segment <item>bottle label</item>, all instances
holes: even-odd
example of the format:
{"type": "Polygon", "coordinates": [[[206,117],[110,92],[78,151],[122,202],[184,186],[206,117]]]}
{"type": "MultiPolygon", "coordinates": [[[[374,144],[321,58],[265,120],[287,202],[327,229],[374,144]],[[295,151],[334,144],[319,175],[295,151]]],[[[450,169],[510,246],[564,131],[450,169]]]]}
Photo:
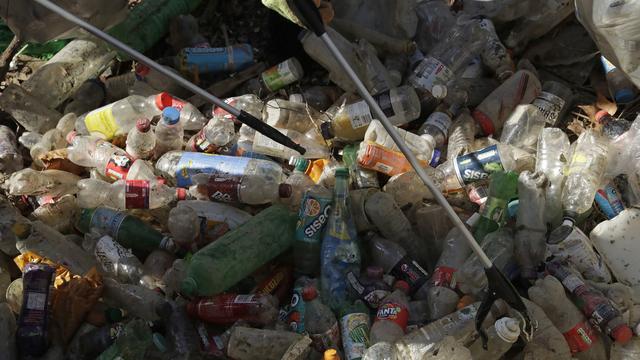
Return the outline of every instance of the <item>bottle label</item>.
{"type": "Polygon", "coordinates": [[[585,322],[580,322],[571,329],[563,334],[564,337],[568,344],[572,354],[583,352],[589,350],[593,344],[597,341],[597,335],[589,323],[585,322]]]}
{"type": "Polygon", "coordinates": [[[395,110],[394,112],[393,104],[391,96],[391,90],[387,90],[377,95],[372,96],[381,109],[386,116],[390,118],[396,115],[395,110]]]}
{"type": "Polygon", "coordinates": [[[125,189],[125,205],[126,209],[149,209],[150,186],[150,182],[147,180],[126,180],[125,189]]]}
{"type": "Polygon", "coordinates": [[[84,120],[88,131],[91,133],[95,132],[100,133],[108,140],[114,137],[119,128],[112,112],[113,104],[111,104],[92,111],[86,115],[84,120]]]}
{"type": "Polygon", "coordinates": [[[444,287],[455,290],[457,286],[455,275],[456,269],[450,267],[442,266],[438,266],[434,271],[432,278],[433,286],[444,287]]]}
{"type": "Polygon", "coordinates": [[[370,143],[365,145],[364,152],[361,148],[358,155],[358,164],[364,168],[373,170],[392,176],[406,172],[411,170],[411,166],[402,153],[390,150],[377,144],[370,143]]]}
{"type": "Polygon", "coordinates": [[[289,61],[285,61],[267,70],[262,73],[262,79],[267,89],[273,92],[278,90],[298,80],[294,73],[291,70],[289,66],[289,61]]]}
{"type": "Polygon", "coordinates": [[[105,175],[109,178],[115,180],[119,180],[126,179],[127,174],[133,162],[133,161],[129,156],[125,155],[121,155],[114,153],[110,158],[105,168],[105,175]]]}
{"type": "Polygon", "coordinates": [[[567,261],[578,271],[582,273],[586,277],[590,279],[606,282],[611,282],[611,275],[606,266],[600,257],[594,250],[588,237],[578,228],[574,228],[573,232],[562,241],[556,244],[547,244],[547,251],[549,256],[553,256],[560,261],[567,261]]]}
{"type": "Polygon", "coordinates": [[[238,202],[242,179],[241,177],[225,177],[211,176],[206,185],[208,195],[211,201],[232,202],[238,202]]]}
{"type": "Polygon", "coordinates": [[[589,320],[593,325],[598,326],[601,330],[605,331],[605,325],[609,323],[613,319],[620,316],[617,310],[612,306],[607,298],[601,298],[597,296],[587,294],[582,296],[586,305],[583,306],[587,311],[592,310],[591,314],[589,316],[589,320]]]}
{"type": "Polygon", "coordinates": [[[624,205],[618,194],[618,191],[612,185],[608,184],[604,189],[600,189],[596,192],[595,199],[598,206],[608,219],[612,219],[619,214],[625,209],[624,205]]]}
{"type": "Polygon", "coordinates": [[[498,224],[502,222],[507,205],[507,200],[499,198],[493,197],[489,197],[486,202],[484,207],[481,213],[481,216],[498,224]]]}
{"type": "Polygon", "coordinates": [[[369,346],[369,333],[370,329],[369,324],[369,314],[363,313],[352,313],[343,316],[341,320],[342,340],[347,360],[357,360],[362,358],[366,350],[369,346]]]}
{"type": "Polygon", "coordinates": [[[429,117],[426,122],[426,124],[436,127],[446,138],[452,125],[452,121],[448,114],[441,112],[433,112],[429,117]]]}
{"type": "Polygon", "coordinates": [[[541,92],[532,104],[538,108],[542,113],[546,119],[546,122],[551,125],[554,125],[557,121],[559,117],[561,111],[567,102],[554,94],[547,92],[541,92]]]}
{"type": "Polygon", "coordinates": [[[290,306],[291,311],[289,313],[287,318],[290,330],[299,334],[305,333],[305,328],[304,324],[306,308],[306,304],[302,297],[302,293],[303,289],[299,287],[294,288],[290,306]]]}
{"type": "Polygon", "coordinates": [[[407,256],[405,256],[391,269],[390,274],[397,278],[397,279],[406,281],[409,285],[412,293],[421,287],[428,279],[428,275],[426,271],[415,261],[411,259],[407,256]]]}
{"type": "Polygon", "coordinates": [[[407,326],[409,316],[408,311],[405,307],[400,304],[391,302],[393,303],[385,303],[380,306],[377,311],[376,317],[376,321],[390,321],[394,322],[398,325],[405,331],[407,326]]]}
{"type": "Polygon", "coordinates": [[[564,285],[567,290],[573,293],[575,291],[579,288],[585,286],[585,284],[577,275],[573,274],[568,274],[565,278],[561,280],[562,284],[564,285]]]}
{"type": "Polygon", "coordinates": [[[202,129],[195,137],[193,144],[193,146],[191,146],[191,150],[197,152],[211,153],[215,153],[218,148],[218,146],[211,144],[206,138],[205,133],[202,129]]]}
{"type": "Polygon", "coordinates": [[[312,341],[312,345],[318,352],[322,353],[328,349],[333,348],[339,348],[340,344],[340,331],[338,322],[336,321],[329,330],[321,334],[309,334],[309,336],[312,341]]]}
{"type": "Polygon", "coordinates": [[[133,256],[130,250],[126,249],[116,242],[109,236],[103,236],[97,241],[94,252],[95,257],[96,257],[104,270],[108,272],[112,272],[116,271],[116,265],[123,259],[133,256]]]}
{"type": "Polygon", "coordinates": [[[119,231],[120,227],[127,216],[126,213],[113,210],[106,208],[99,208],[95,210],[95,211],[90,222],[90,228],[95,228],[103,234],[107,234],[115,238],[117,242],[117,235],[119,231]]]}
{"type": "Polygon", "coordinates": [[[330,197],[324,197],[307,191],[302,201],[297,223],[296,228],[296,240],[309,243],[316,244],[320,243],[322,232],[329,218],[332,200],[330,197]]]}
{"type": "Polygon", "coordinates": [[[363,100],[358,102],[346,105],[345,110],[350,120],[352,128],[356,129],[368,126],[373,119],[370,109],[366,102],[363,100]]]}
{"type": "Polygon", "coordinates": [[[502,164],[497,145],[493,145],[475,152],[457,157],[454,163],[454,167],[459,180],[465,185],[481,180],[488,179],[490,173],[504,170],[502,164]]]}
{"type": "Polygon", "coordinates": [[[184,152],[176,167],[176,178],[177,186],[186,188],[192,185],[191,176],[201,173],[217,175],[237,176],[239,177],[243,175],[251,158],[226,156],[191,152],[184,152]]]}
{"type": "Polygon", "coordinates": [[[439,60],[432,57],[427,57],[418,65],[414,72],[415,76],[415,81],[417,85],[426,90],[431,91],[434,85],[439,84],[447,84],[453,77],[453,72],[441,62],[439,60]]]}
{"type": "MultiPolygon", "coordinates": [[[[224,118],[234,120],[232,121],[237,122],[237,118],[233,115],[229,113],[225,110],[221,108],[216,106],[213,110],[213,115],[215,116],[219,116],[224,118]]],[[[225,103],[234,107],[236,107],[237,99],[236,97],[232,97],[224,100],[225,103]]]]}

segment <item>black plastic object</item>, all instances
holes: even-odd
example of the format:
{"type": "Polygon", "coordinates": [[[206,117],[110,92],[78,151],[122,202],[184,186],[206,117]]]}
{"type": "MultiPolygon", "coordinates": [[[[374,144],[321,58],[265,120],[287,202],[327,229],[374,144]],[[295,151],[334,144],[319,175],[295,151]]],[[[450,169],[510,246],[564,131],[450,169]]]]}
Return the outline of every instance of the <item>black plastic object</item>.
{"type": "Polygon", "coordinates": [[[294,142],[288,137],[276,129],[263,122],[256,118],[252,115],[242,110],[239,116],[236,118],[241,122],[261,133],[273,140],[294,150],[295,150],[304,156],[306,149],[294,142]]]}
{"type": "Polygon", "coordinates": [[[488,337],[483,329],[482,325],[495,301],[499,299],[503,300],[513,309],[519,312],[526,321],[525,328],[529,328],[531,323],[526,307],[514,286],[496,266],[494,265],[484,270],[488,280],[488,288],[479,308],[476,318],[476,329],[482,340],[484,349],[487,350],[488,337]]]}
{"type": "Polygon", "coordinates": [[[306,28],[314,32],[319,37],[323,35],[326,31],[320,13],[313,0],[288,0],[287,2],[290,8],[301,22],[303,23],[306,28]]]}

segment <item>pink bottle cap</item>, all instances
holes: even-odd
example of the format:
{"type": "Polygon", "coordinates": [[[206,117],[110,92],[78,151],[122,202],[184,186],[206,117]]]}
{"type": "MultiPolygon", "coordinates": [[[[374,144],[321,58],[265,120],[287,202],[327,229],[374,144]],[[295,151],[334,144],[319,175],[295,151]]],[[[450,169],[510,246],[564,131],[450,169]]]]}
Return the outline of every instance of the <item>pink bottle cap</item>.
{"type": "Polygon", "coordinates": [[[136,121],[136,127],[140,132],[145,133],[149,131],[150,129],[151,123],[149,119],[143,118],[141,118],[136,121]]]}
{"type": "Polygon", "coordinates": [[[182,201],[180,200],[185,200],[187,196],[187,190],[183,188],[177,188],[176,190],[176,194],[177,200],[182,201]]]}
{"type": "Polygon", "coordinates": [[[67,143],[71,144],[77,135],[77,133],[74,129],[74,131],[69,132],[66,137],[66,139],[67,143]]]}
{"type": "Polygon", "coordinates": [[[308,286],[303,289],[302,296],[304,301],[306,302],[310,301],[314,299],[318,296],[318,293],[315,287],[311,286],[308,286]]]}

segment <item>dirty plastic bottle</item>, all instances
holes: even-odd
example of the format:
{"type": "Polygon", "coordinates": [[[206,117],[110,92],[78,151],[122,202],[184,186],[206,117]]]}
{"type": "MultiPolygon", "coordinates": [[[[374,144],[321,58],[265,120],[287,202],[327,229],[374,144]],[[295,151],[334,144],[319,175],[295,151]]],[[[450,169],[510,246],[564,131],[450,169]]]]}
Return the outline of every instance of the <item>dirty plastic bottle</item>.
{"type": "Polygon", "coordinates": [[[590,320],[595,325],[604,333],[609,336],[616,342],[623,344],[627,343],[633,335],[631,329],[626,325],[619,312],[613,305],[609,299],[605,297],[603,293],[586,283],[582,278],[569,268],[559,263],[553,262],[548,262],[546,267],[548,272],[562,282],[565,288],[571,293],[581,310],[590,320]]]}
{"type": "Polygon", "coordinates": [[[76,118],[75,114],[67,115],[62,117],[55,128],[46,132],[39,141],[30,148],[30,154],[32,159],[37,166],[44,167],[44,163],[42,161],[42,157],[47,153],[52,150],[64,148],[67,146],[66,135],[73,129],[76,118]]]}
{"type": "Polygon", "coordinates": [[[618,68],[603,56],[601,56],[601,61],[605,72],[610,94],[616,103],[623,104],[629,103],[636,97],[637,89],[633,82],[626,76],[624,71],[618,68]]]}
{"type": "Polygon", "coordinates": [[[600,111],[595,115],[597,123],[601,125],[603,134],[610,139],[614,140],[625,133],[625,132],[629,131],[633,123],[623,118],[619,118],[609,115],[609,113],[605,111],[600,111]]]}
{"type": "Polygon", "coordinates": [[[77,182],[81,179],[79,176],[65,171],[57,170],[51,170],[37,171],[30,168],[26,168],[13,173],[3,185],[11,195],[49,195],[53,197],[59,197],[68,194],[74,194],[78,192],[77,182]]]}
{"type": "Polygon", "coordinates": [[[395,291],[386,297],[378,308],[375,319],[371,327],[370,336],[370,341],[371,345],[381,342],[393,343],[403,337],[405,333],[409,316],[408,309],[408,302],[409,284],[401,280],[394,283],[395,291]]]}
{"type": "Polygon", "coordinates": [[[300,133],[305,133],[315,128],[314,122],[318,121],[321,116],[319,112],[306,106],[306,104],[293,102],[281,99],[275,99],[267,102],[263,111],[263,118],[266,123],[277,128],[282,129],[294,130],[300,133]]]}
{"type": "Polygon", "coordinates": [[[260,76],[249,81],[245,86],[248,92],[264,95],[273,93],[302,79],[304,75],[304,71],[302,65],[294,56],[262,72],[260,76]]]}
{"type": "Polygon", "coordinates": [[[569,110],[573,99],[573,93],[571,89],[563,83],[549,80],[544,82],[542,86],[542,91],[533,102],[532,105],[536,106],[542,113],[546,119],[547,126],[559,126],[561,121],[562,121],[569,110]]]}
{"type": "Polygon", "coordinates": [[[123,283],[137,284],[142,276],[142,264],[139,259],[132,254],[131,250],[126,249],[119,244],[111,237],[107,235],[102,236],[98,233],[91,233],[86,234],[82,245],[83,249],[94,256],[104,272],[123,283]]]}
{"type": "Polygon", "coordinates": [[[366,350],[369,346],[370,321],[369,310],[363,302],[359,300],[352,305],[346,306],[340,311],[340,323],[341,335],[345,356],[345,360],[361,360],[366,350]]]}
{"type": "Polygon", "coordinates": [[[336,173],[336,181],[334,189],[333,202],[322,239],[321,252],[321,267],[320,286],[323,301],[333,310],[337,310],[349,297],[347,276],[348,272],[359,272],[361,257],[355,225],[350,211],[349,196],[349,171],[345,168],[337,168],[336,173]]]}
{"type": "Polygon", "coordinates": [[[168,180],[169,184],[181,187],[188,187],[193,184],[191,177],[196,174],[202,173],[207,174],[241,178],[242,177],[264,177],[270,179],[275,179],[280,182],[283,180],[282,168],[277,163],[266,160],[241,157],[218,155],[178,151],[170,151],[162,156],[155,164],[156,168],[164,178],[168,180]]]}
{"type": "Polygon", "coordinates": [[[297,212],[301,206],[301,201],[305,192],[311,189],[316,183],[306,174],[306,170],[310,167],[310,161],[303,159],[293,157],[289,159],[289,165],[294,165],[294,170],[284,183],[291,186],[292,191],[290,197],[286,199],[287,202],[291,210],[297,212]]]}
{"type": "Polygon", "coordinates": [[[72,97],[72,99],[64,108],[64,114],[72,113],[79,116],[100,107],[105,99],[106,93],[104,84],[99,79],[89,79],[81,85],[72,97]]]}
{"type": "MultiPolygon", "coordinates": [[[[317,130],[313,128],[304,134],[295,130],[285,129],[277,129],[282,133],[290,138],[296,143],[307,149],[303,158],[312,159],[325,159],[330,157],[329,149],[325,141],[317,130]]],[[[288,159],[294,156],[303,156],[294,150],[276,142],[260,133],[256,133],[253,142],[253,152],[264,155],[284,159],[288,159]]]]}
{"type": "Polygon", "coordinates": [[[124,323],[115,323],[113,324],[109,324],[92,330],[82,335],[79,339],[79,351],[81,358],[86,359],[95,358],[113,344],[116,338],[123,334],[124,323]]]}
{"type": "Polygon", "coordinates": [[[286,207],[279,205],[273,205],[252,218],[241,226],[223,236],[214,242],[199,250],[192,258],[188,266],[188,275],[181,284],[181,289],[184,294],[189,296],[198,295],[204,296],[217,294],[227,289],[269,261],[288,249],[294,242],[295,225],[297,217],[289,212],[286,207]]]}
{"type": "Polygon", "coordinates": [[[351,292],[367,304],[371,309],[377,309],[380,305],[383,299],[387,297],[391,292],[392,288],[384,281],[384,268],[377,266],[368,266],[366,272],[359,277],[353,272],[348,273],[347,276],[351,292]]]}
{"type": "Polygon", "coordinates": [[[322,235],[329,218],[331,210],[332,194],[329,190],[321,186],[317,185],[309,187],[305,192],[300,204],[300,209],[298,213],[298,221],[296,227],[296,232],[295,241],[293,246],[294,262],[294,267],[297,272],[308,275],[318,274],[320,270],[320,256],[322,235]]]}
{"type": "Polygon", "coordinates": [[[468,348],[473,355],[473,359],[486,360],[499,359],[509,350],[518,339],[520,335],[520,322],[516,319],[508,317],[504,317],[496,321],[494,325],[487,330],[488,341],[486,350],[484,349],[482,339],[478,339],[468,348]]]}
{"type": "Polygon", "coordinates": [[[96,168],[99,174],[114,180],[125,179],[130,167],[133,162],[130,156],[122,149],[110,143],[93,136],[80,136],[75,132],[68,135],[67,140],[71,145],[68,149],[68,159],[79,166],[96,168]]]}
{"type": "Polygon", "coordinates": [[[509,202],[518,197],[518,175],[514,172],[505,172],[499,171],[491,174],[490,178],[488,198],[485,205],[480,213],[480,217],[474,227],[473,232],[474,237],[482,244],[484,241],[485,236],[504,225],[508,217],[507,207],[509,202]]]}
{"type": "Polygon", "coordinates": [[[187,311],[191,316],[212,324],[229,325],[239,320],[243,320],[253,324],[261,326],[271,324],[276,320],[278,312],[278,299],[271,295],[249,295],[223,294],[210,297],[193,300],[187,306],[187,311]]]}
{"type": "Polygon", "coordinates": [[[174,208],[170,209],[167,226],[177,246],[184,249],[194,249],[198,240],[198,237],[203,236],[201,228],[203,225],[206,226],[206,222],[203,224],[202,220],[194,210],[188,207],[174,208]]]}
{"type": "Polygon", "coordinates": [[[569,161],[570,143],[568,137],[565,132],[557,128],[546,128],[539,134],[537,153],[536,172],[543,172],[547,179],[548,185],[545,191],[545,205],[544,218],[546,224],[550,224],[554,227],[560,225],[562,214],[562,207],[561,196],[565,178],[564,173],[569,161]]]}
{"type": "Polygon", "coordinates": [[[427,53],[440,42],[443,41],[450,29],[454,27],[456,23],[456,19],[448,4],[438,1],[426,1],[418,4],[416,11],[419,21],[415,40],[417,45],[420,50],[427,53]]]}
{"type": "Polygon", "coordinates": [[[528,171],[523,171],[518,178],[518,195],[519,203],[517,215],[515,241],[514,245],[516,260],[520,266],[522,278],[533,279],[537,278],[537,267],[545,260],[547,227],[544,221],[545,201],[545,194],[544,190],[547,183],[544,173],[540,172],[531,173],[528,171]]]}
{"type": "Polygon", "coordinates": [[[541,110],[536,106],[529,103],[524,105],[518,105],[507,119],[502,130],[500,142],[532,152],[535,151],[540,132],[545,126],[547,122],[546,118],[541,110]]]}
{"type": "Polygon", "coordinates": [[[247,204],[257,205],[276,202],[280,199],[286,199],[291,196],[292,188],[291,184],[279,183],[278,180],[270,177],[246,176],[235,177],[233,176],[213,174],[196,174],[191,179],[194,185],[189,188],[188,193],[190,197],[199,200],[207,200],[227,202],[237,202],[247,204]]]}
{"type": "MultiPolygon", "coordinates": [[[[565,261],[586,279],[594,281],[607,283],[612,281],[612,276],[607,265],[616,268],[616,262],[604,261],[599,254],[595,251],[594,247],[600,244],[594,239],[593,243],[579,228],[575,227],[565,238],[548,237],[547,242],[547,256],[552,255],[554,260],[559,261],[565,261]]],[[[606,258],[608,246],[604,249],[599,249],[606,258]]],[[[619,237],[615,239],[622,241],[623,239],[619,237]]],[[[623,279],[617,275],[617,279],[623,279]]]]}
{"type": "Polygon", "coordinates": [[[151,124],[149,119],[142,118],[136,121],[136,126],[129,131],[126,142],[126,152],[133,158],[146,160],[152,158],[156,144],[156,137],[154,133],[151,129],[151,124]]]}
{"type": "Polygon", "coordinates": [[[304,318],[305,328],[313,342],[313,346],[317,351],[321,353],[330,348],[338,348],[340,345],[340,329],[339,324],[334,314],[328,306],[322,303],[317,291],[314,287],[310,286],[305,288],[302,295],[305,302],[305,316],[304,318]]]}
{"type": "Polygon", "coordinates": [[[451,124],[448,135],[447,154],[447,160],[453,160],[459,156],[465,155],[473,150],[473,145],[476,134],[480,132],[479,126],[471,116],[468,110],[463,109],[456,119],[451,124]]]}
{"type": "Polygon", "coordinates": [[[509,78],[515,72],[515,65],[510,53],[502,42],[497,33],[493,22],[489,19],[484,18],[476,20],[486,40],[480,55],[483,63],[488,67],[498,80],[502,82],[509,78]]]}
{"type": "Polygon", "coordinates": [[[488,96],[473,112],[473,117],[480,125],[484,135],[486,136],[500,133],[505,122],[514,109],[521,104],[529,104],[538,96],[541,91],[542,87],[536,75],[528,70],[519,70],[508,79],[488,96]]]}
{"type": "Polygon", "coordinates": [[[371,250],[371,254],[373,263],[383,268],[385,273],[389,274],[400,280],[405,281],[409,286],[408,294],[412,294],[422,287],[428,280],[428,274],[398,243],[375,236],[370,240],[371,250]]]}
{"type": "Polygon", "coordinates": [[[230,144],[235,139],[236,135],[233,121],[228,118],[214,115],[204,127],[188,141],[185,148],[189,151],[211,153],[223,153],[229,151],[227,148],[230,144]]]}
{"type": "Polygon", "coordinates": [[[155,129],[156,145],[154,152],[154,157],[158,158],[168,151],[177,150],[181,150],[183,147],[184,129],[183,125],[180,121],[180,113],[178,109],[171,107],[167,107],[162,112],[162,117],[155,129]]]}
{"type": "MultiPolygon", "coordinates": [[[[160,115],[161,111],[155,103],[155,96],[147,97],[136,95],[131,95],[123,99],[95,110],[78,119],[79,121],[84,123],[88,132],[92,135],[108,140],[115,136],[128,133],[135,125],[136,120],[140,118],[152,118],[155,116],[160,115]]],[[[78,125],[75,126],[78,130],[78,125]]]]}
{"type": "Polygon", "coordinates": [[[574,3],[570,1],[556,0],[548,0],[536,3],[531,8],[532,11],[527,14],[524,19],[520,20],[511,31],[505,41],[507,46],[517,52],[520,52],[525,49],[529,42],[546,34],[568,17],[574,12],[575,8],[574,3]]]}
{"type": "Polygon", "coordinates": [[[576,143],[572,159],[566,172],[567,176],[564,188],[562,194],[562,203],[565,217],[565,221],[575,222],[576,217],[585,212],[591,208],[596,192],[602,183],[604,174],[607,166],[607,159],[609,144],[608,139],[597,133],[593,130],[588,130],[581,134],[576,143]]]}
{"type": "Polygon", "coordinates": [[[243,360],[262,359],[269,360],[288,359],[287,357],[283,357],[287,351],[291,346],[302,338],[302,335],[292,332],[279,330],[259,329],[242,326],[238,326],[232,329],[226,351],[226,355],[234,359],[243,360]]]}
{"type": "Polygon", "coordinates": [[[4,339],[0,343],[0,351],[5,355],[7,360],[17,360],[17,353],[16,344],[14,340],[17,328],[16,319],[8,304],[4,303],[0,303],[0,335],[4,339]]]}
{"type": "Polygon", "coordinates": [[[145,260],[142,269],[141,284],[146,287],[152,289],[160,288],[164,287],[164,283],[161,281],[163,276],[172,265],[175,259],[174,255],[164,250],[158,249],[152,252],[145,260]]]}
{"type": "Polygon", "coordinates": [[[120,307],[133,316],[140,317],[148,321],[154,321],[160,319],[157,310],[162,308],[166,302],[164,296],[159,292],[134,284],[127,284],[121,283],[116,280],[109,277],[104,277],[104,291],[103,298],[108,305],[120,307]]]}
{"type": "Polygon", "coordinates": [[[440,105],[427,119],[423,125],[418,129],[418,134],[431,137],[431,138],[435,139],[437,148],[442,148],[446,143],[450,129],[452,125],[452,114],[449,107],[445,105],[440,105]]]}
{"type": "Polygon", "coordinates": [[[152,181],[156,180],[163,181],[165,180],[155,175],[155,170],[152,164],[148,161],[140,159],[138,159],[133,162],[127,173],[127,179],[132,180],[143,180],[152,181]]]}
{"type": "Polygon", "coordinates": [[[193,209],[196,213],[198,217],[206,219],[208,222],[217,223],[223,223],[227,225],[230,230],[234,230],[251,219],[252,215],[238,208],[225,204],[206,201],[194,200],[178,201],[176,208],[180,209],[187,208],[193,209]]]}
{"type": "MultiPolygon", "coordinates": [[[[355,141],[363,139],[368,126],[375,117],[365,100],[360,100],[352,103],[346,104],[337,111],[330,122],[323,123],[322,128],[323,138],[328,139],[337,138],[342,140],[351,141],[355,141]]],[[[420,102],[418,96],[413,88],[405,85],[385,91],[375,95],[374,99],[394,126],[399,126],[408,123],[418,118],[420,114],[420,102]]]]}
{"type": "Polygon", "coordinates": [[[289,101],[294,102],[304,103],[319,111],[324,111],[330,108],[338,99],[342,94],[342,90],[336,86],[313,86],[302,89],[301,93],[289,94],[289,101]]]}
{"type": "Polygon", "coordinates": [[[543,279],[537,280],[534,286],[528,289],[528,294],[532,301],[542,308],[552,322],[564,336],[573,355],[578,358],[583,360],[592,359],[601,359],[606,358],[606,350],[603,342],[597,332],[595,331],[582,313],[565,294],[565,290],[561,282],[553,276],[548,275],[543,279]]]}
{"type": "MultiPolygon", "coordinates": [[[[257,118],[262,119],[262,114],[265,104],[257,95],[253,94],[246,94],[239,96],[227,98],[223,101],[239,110],[243,110],[257,118]]],[[[219,107],[214,107],[211,113],[215,116],[221,116],[228,119],[233,120],[235,124],[240,123],[235,116],[227,112],[223,109],[219,107]]]]}
{"type": "Polygon", "coordinates": [[[184,200],[186,197],[186,190],[179,188],[175,189],[167,186],[156,181],[140,180],[120,180],[112,184],[96,179],[83,179],[78,182],[78,205],[82,208],[94,208],[103,206],[119,210],[136,209],[155,209],[167,205],[176,200],[184,200]]]}

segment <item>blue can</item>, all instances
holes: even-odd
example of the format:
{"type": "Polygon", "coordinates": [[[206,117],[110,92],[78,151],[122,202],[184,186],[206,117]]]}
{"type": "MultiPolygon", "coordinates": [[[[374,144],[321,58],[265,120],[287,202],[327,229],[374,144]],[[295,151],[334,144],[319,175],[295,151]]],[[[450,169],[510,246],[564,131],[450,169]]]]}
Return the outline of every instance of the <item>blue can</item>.
{"type": "Polygon", "coordinates": [[[221,48],[186,48],[181,51],[180,56],[180,67],[183,72],[199,75],[202,74],[228,73],[242,70],[253,64],[254,60],[252,46],[247,44],[240,44],[221,48]]]}

